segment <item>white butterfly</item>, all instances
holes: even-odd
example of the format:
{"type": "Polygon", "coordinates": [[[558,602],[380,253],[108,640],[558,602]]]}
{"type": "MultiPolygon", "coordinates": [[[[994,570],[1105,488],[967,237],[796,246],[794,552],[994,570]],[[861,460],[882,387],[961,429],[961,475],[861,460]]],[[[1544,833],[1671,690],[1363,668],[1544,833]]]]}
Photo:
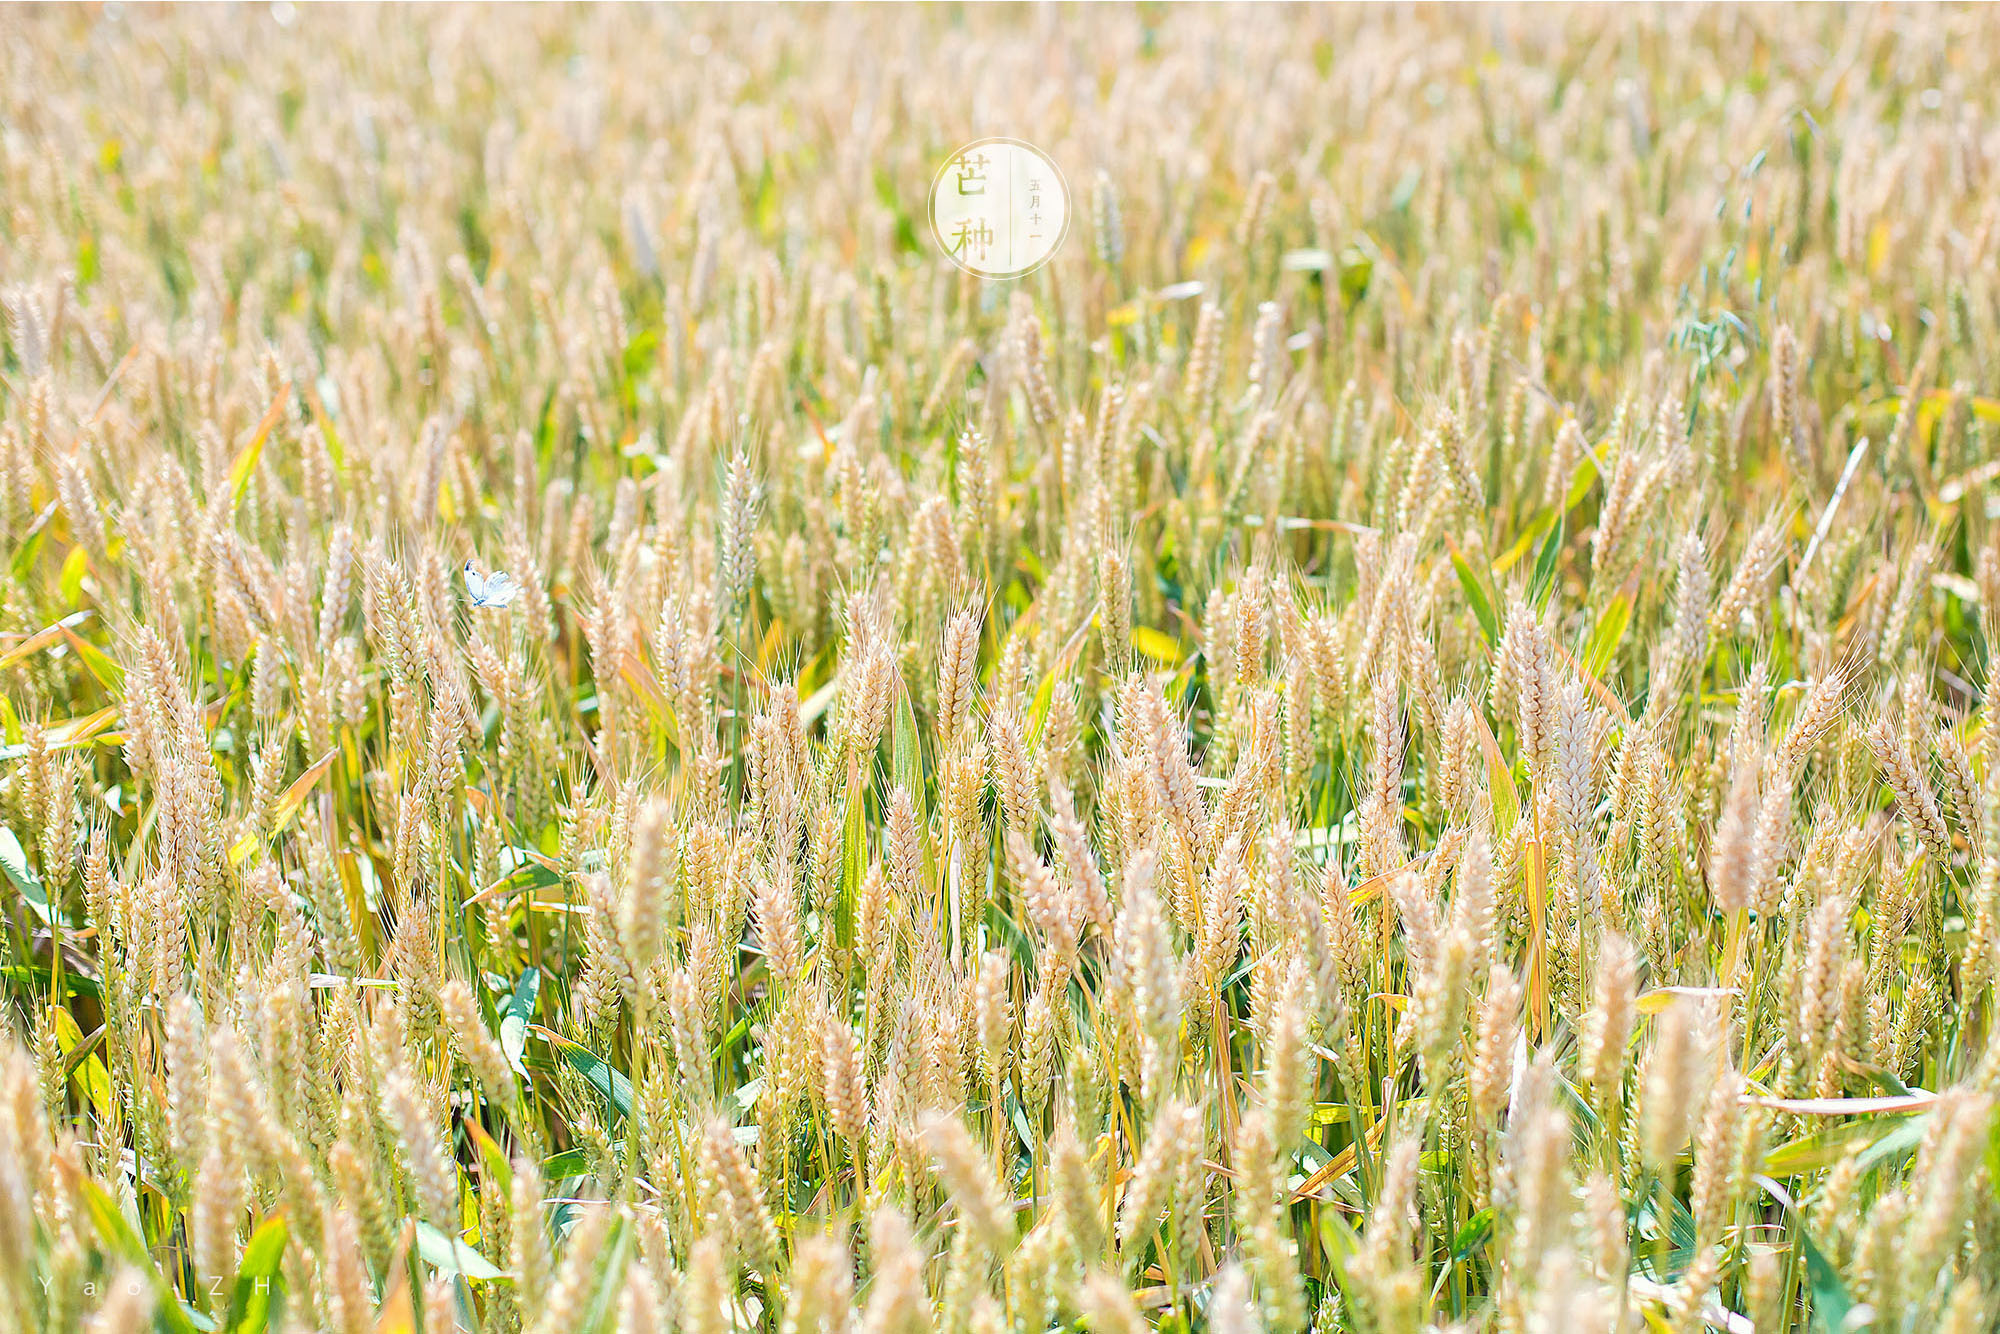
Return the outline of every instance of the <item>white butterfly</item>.
{"type": "Polygon", "coordinates": [[[497,569],[483,576],[477,571],[473,561],[468,560],[463,568],[463,576],[472,606],[506,608],[522,590],[509,573],[497,569]]]}

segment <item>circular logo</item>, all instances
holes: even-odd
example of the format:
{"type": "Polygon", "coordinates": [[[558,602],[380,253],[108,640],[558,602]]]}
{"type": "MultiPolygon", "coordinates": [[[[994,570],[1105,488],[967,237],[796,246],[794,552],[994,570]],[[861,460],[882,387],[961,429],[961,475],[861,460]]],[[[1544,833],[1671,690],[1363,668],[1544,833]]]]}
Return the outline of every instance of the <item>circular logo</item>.
{"type": "Polygon", "coordinates": [[[957,150],[943,163],[934,180],[930,196],[930,219],[935,242],[950,260],[964,270],[986,279],[1024,277],[1045,262],[1063,242],[1071,219],[1067,181],[1051,159],[1035,147],[1015,139],[996,137],[974,141],[957,150]]]}

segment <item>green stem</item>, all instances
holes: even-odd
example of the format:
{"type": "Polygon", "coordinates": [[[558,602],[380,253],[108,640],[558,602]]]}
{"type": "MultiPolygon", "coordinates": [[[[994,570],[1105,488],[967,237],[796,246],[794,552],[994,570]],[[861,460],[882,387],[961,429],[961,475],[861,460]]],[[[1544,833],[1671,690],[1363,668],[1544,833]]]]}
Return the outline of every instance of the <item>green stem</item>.
{"type": "Polygon", "coordinates": [[[628,1201],[636,1201],[636,1190],[642,1134],[644,1097],[642,1081],[647,1030],[647,998],[643,994],[636,998],[633,1008],[634,1023],[630,1080],[631,1084],[631,1109],[628,1117],[625,1191],[628,1201]]]}

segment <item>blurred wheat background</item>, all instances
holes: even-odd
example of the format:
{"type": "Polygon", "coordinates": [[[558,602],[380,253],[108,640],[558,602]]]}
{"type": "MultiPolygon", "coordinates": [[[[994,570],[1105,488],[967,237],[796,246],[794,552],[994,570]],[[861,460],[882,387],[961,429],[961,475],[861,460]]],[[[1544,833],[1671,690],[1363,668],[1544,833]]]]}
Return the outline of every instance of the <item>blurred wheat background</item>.
{"type": "Polygon", "coordinates": [[[1926,7],[1475,9],[325,9],[291,6],[0,10],[0,1331],[821,1331],[1990,1330],[2000,1301],[2000,741],[1987,695],[2000,634],[2000,10],[1926,7]],[[1029,140],[1065,168],[1077,222],[1052,263],[1010,284],[960,274],[931,242],[925,192],[956,146],[991,133],[1029,140]]]}

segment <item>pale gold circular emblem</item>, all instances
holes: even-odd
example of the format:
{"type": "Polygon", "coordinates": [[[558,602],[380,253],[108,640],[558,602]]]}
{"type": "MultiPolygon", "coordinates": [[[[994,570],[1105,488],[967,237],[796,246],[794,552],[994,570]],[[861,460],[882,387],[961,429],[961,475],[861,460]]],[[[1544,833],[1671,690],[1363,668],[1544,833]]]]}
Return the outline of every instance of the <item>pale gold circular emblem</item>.
{"type": "Polygon", "coordinates": [[[1003,279],[1026,276],[1047,260],[1062,243],[1071,220],[1067,183],[1052,159],[1033,146],[1009,137],[979,139],[958,149],[941,165],[931,188],[929,214],[935,243],[954,264],[982,278],[1003,279]]]}

